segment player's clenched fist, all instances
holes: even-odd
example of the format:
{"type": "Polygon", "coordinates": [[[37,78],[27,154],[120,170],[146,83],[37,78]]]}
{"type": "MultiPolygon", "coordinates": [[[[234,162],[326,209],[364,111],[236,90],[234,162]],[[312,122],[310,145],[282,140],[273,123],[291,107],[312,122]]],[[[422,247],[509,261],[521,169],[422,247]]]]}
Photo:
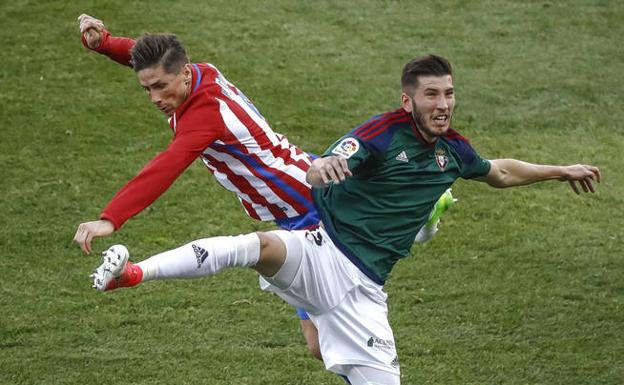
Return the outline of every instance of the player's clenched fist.
{"type": "Polygon", "coordinates": [[[313,161],[311,166],[307,173],[306,181],[315,187],[323,187],[330,183],[339,183],[352,175],[351,171],[349,170],[347,160],[339,156],[326,156],[328,157],[318,158],[313,161]]]}
{"type": "Polygon", "coordinates": [[[82,250],[86,253],[91,253],[91,241],[96,237],[103,237],[111,234],[115,231],[113,224],[107,220],[97,220],[95,221],[81,223],[78,228],[74,237],[74,241],[79,244],[82,250]]]}
{"type": "Polygon", "coordinates": [[[94,49],[98,47],[101,41],[105,27],[102,21],[91,16],[86,14],[81,14],[78,18],[80,33],[83,35],[85,40],[88,47],[94,49]]]}

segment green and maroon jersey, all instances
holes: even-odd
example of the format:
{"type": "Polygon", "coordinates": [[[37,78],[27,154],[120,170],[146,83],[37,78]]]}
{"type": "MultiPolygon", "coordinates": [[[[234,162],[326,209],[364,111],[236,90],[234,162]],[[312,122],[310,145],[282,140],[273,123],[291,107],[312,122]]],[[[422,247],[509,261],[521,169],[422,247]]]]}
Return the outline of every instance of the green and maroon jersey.
{"type": "Polygon", "coordinates": [[[341,183],[313,189],[314,202],[319,211],[326,230],[338,248],[371,279],[380,284],[384,283],[390,271],[398,260],[408,256],[415,237],[420,228],[425,224],[434,205],[442,194],[459,178],[469,179],[486,175],[490,169],[490,163],[476,152],[464,137],[451,129],[434,143],[427,143],[419,133],[410,114],[401,109],[379,115],[353,130],[332,145],[322,156],[338,155],[346,159],[353,176],[341,183]]]}

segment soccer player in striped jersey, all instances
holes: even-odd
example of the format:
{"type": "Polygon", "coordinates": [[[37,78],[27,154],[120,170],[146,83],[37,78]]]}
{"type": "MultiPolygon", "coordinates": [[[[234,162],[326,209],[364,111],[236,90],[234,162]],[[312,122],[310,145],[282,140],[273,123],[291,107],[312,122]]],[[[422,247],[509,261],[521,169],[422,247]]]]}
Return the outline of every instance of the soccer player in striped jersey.
{"type": "MultiPolygon", "coordinates": [[[[125,66],[134,67],[140,82],[153,103],[167,116],[174,137],[169,147],[146,165],[143,170],[124,186],[101,212],[100,219],[80,224],[74,238],[86,253],[90,252],[93,238],[107,236],[121,227],[128,219],[142,211],[158,198],[195,159],[200,158],[221,185],[237,195],[246,213],[254,220],[273,221],[282,229],[301,229],[318,226],[319,220],[311,199],[311,187],[304,179],[313,157],[290,143],[286,137],[273,131],[267,122],[247,97],[221,74],[215,66],[207,63],[190,63],[181,42],[174,35],[149,35],[136,41],[130,38],[110,36],[101,20],[83,14],[79,18],[82,41],[86,47],[98,52],[125,66]]],[[[316,329],[305,313],[298,308],[301,326],[308,348],[315,357],[320,359],[316,329]]]]}
{"type": "Polygon", "coordinates": [[[99,289],[132,286],[146,280],[201,277],[214,274],[227,267],[251,266],[260,273],[262,288],[274,292],[290,304],[305,309],[318,328],[321,353],[327,369],[347,377],[352,385],[400,385],[400,372],[394,337],[387,318],[387,296],[382,287],[398,260],[408,256],[414,237],[427,220],[429,213],[443,192],[459,178],[480,181],[497,188],[526,185],[549,180],[568,181],[574,192],[595,192],[593,182],[601,179],[599,168],[589,165],[558,166],[533,164],[513,159],[485,159],[478,154],[465,138],[450,128],[455,101],[451,64],[440,56],[428,55],[405,64],[402,77],[401,108],[375,117],[338,140],[308,169],[306,180],[314,186],[313,199],[322,219],[322,227],[312,230],[258,232],[234,237],[216,237],[197,240],[177,248],[148,258],[135,265],[129,262],[128,251],[122,246],[113,246],[104,253],[103,263],[95,272],[95,284],[99,289]]]}

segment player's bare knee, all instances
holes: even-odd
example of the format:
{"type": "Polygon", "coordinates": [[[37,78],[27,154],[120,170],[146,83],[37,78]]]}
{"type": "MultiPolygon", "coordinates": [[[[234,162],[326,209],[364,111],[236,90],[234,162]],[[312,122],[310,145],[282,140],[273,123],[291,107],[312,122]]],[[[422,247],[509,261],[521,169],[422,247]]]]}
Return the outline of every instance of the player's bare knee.
{"type": "Polygon", "coordinates": [[[271,232],[255,232],[260,241],[260,258],[274,258],[277,256],[284,257],[286,253],[286,248],[282,240],[276,235],[271,232]]]}
{"type": "Polygon", "coordinates": [[[282,240],[277,236],[269,232],[256,232],[260,242],[260,257],[258,262],[254,268],[262,275],[266,277],[271,277],[277,273],[283,264],[286,258],[286,248],[282,240]]]}

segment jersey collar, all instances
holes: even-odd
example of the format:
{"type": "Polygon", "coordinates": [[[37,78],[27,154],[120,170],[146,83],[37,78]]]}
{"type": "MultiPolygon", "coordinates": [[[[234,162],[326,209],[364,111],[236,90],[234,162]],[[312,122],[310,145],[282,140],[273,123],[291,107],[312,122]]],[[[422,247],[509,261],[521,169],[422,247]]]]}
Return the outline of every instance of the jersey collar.
{"type": "Polygon", "coordinates": [[[192,95],[196,92],[200,85],[202,80],[202,76],[201,71],[198,65],[193,63],[192,66],[193,71],[192,72],[192,80],[193,88],[190,94],[184,102],[177,108],[175,112],[171,118],[169,118],[169,123],[171,128],[175,134],[177,127],[177,116],[185,110],[188,103],[192,95]]]}

